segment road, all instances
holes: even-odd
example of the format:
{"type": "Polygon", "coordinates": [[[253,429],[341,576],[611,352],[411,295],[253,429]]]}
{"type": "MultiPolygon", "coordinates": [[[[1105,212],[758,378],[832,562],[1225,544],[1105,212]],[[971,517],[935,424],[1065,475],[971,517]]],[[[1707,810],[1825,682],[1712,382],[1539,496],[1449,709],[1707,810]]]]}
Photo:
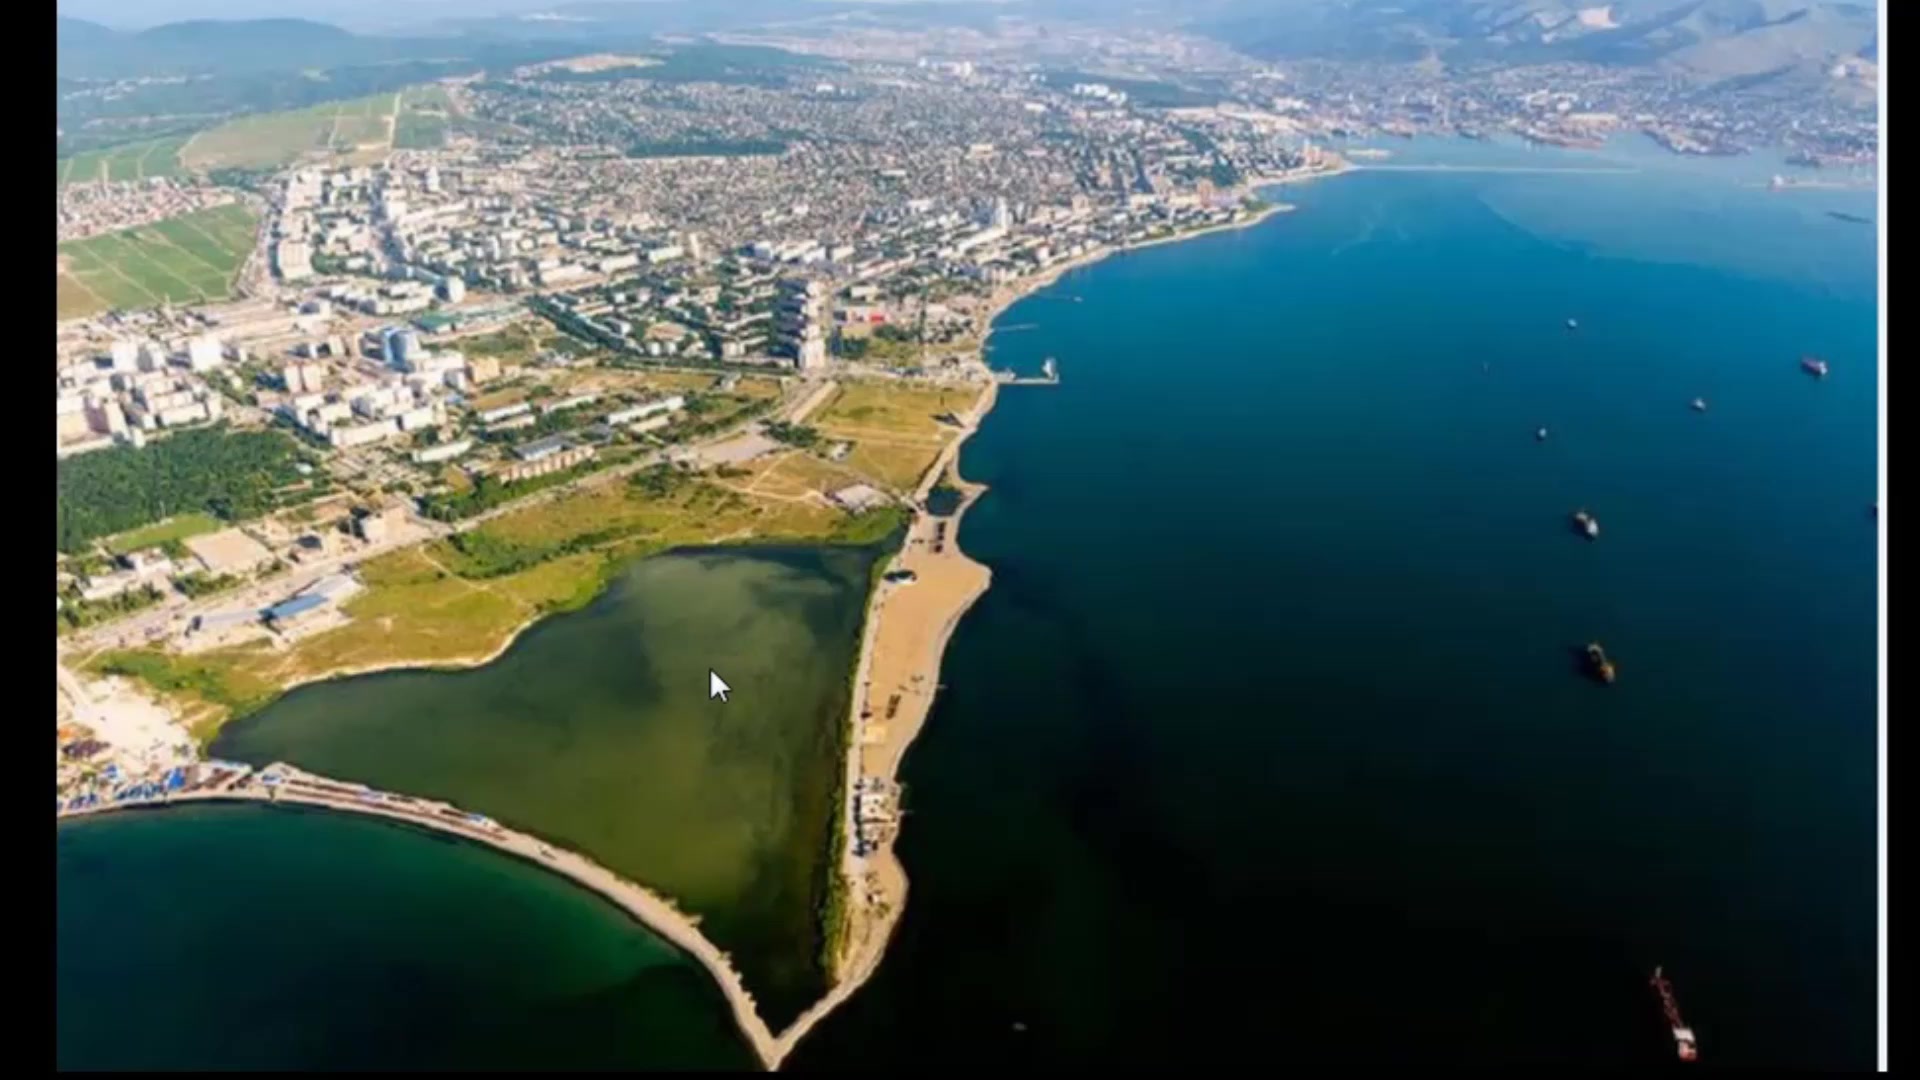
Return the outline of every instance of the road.
{"type": "MultiPolygon", "coordinates": [[[[465,532],[502,516],[544,504],[561,496],[618,480],[662,462],[684,460],[699,468],[711,463],[702,460],[702,452],[716,448],[743,435],[763,430],[768,420],[755,418],[734,425],[698,443],[653,451],[625,464],[591,473],[570,483],[543,490],[461,521],[447,532],[465,532]]],[[[822,384],[809,379],[785,395],[782,407],[776,411],[775,418],[796,423],[828,396],[836,385],[830,381],[822,384]]]]}
{"type": "Polygon", "coordinates": [[[1633,174],[1642,171],[1636,168],[1607,166],[1582,167],[1471,165],[1431,164],[1392,164],[1388,165],[1357,165],[1353,168],[1358,171],[1529,174],[1611,175],[1633,174]]]}
{"type": "Polygon", "coordinates": [[[135,646],[187,627],[193,617],[214,612],[264,608],[283,599],[346,566],[453,533],[453,528],[441,523],[410,516],[411,528],[406,536],[299,563],[288,573],[236,590],[190,600],[175,593],[157,605],[121,619],[87,628],[60,642],[60,653],[66,654],[135,646]],[[417,534],[424,527],[426,536],[417,534]]]}
{"type": "MultiPolygon", "coordinates": [[[[586,475],[574,481],[536,492],[453,525],[410,515],[407,536],[298,564],[290,573],[234,591],[190,600],[175,594],[154,607],[79,631],[57,645],[61,655],[137,646],[185,629],[194,617],[215,612],[266,608],[350,564],[466,531],[507,514],[541,505],[561,496],[617,480],[665,460],[686,458],[698,464],[701,451],[718,447],[741,436],[763,430],[766,420],[748,419],[687,447],[675,447],[652,452],[626,464],[586,475]]],[[[787,393],[775,416],[789,420],[804,416],[828,397],[836,384],[812,379],[801,382],[787,393]]]]}
{"type": "Polygon", "coordinates": [[[82,723],[91,723],[94,712],[92,701],[81,684],[65,664],[57,661],[57,684],[72,704],[74,719],[82,723]]]}

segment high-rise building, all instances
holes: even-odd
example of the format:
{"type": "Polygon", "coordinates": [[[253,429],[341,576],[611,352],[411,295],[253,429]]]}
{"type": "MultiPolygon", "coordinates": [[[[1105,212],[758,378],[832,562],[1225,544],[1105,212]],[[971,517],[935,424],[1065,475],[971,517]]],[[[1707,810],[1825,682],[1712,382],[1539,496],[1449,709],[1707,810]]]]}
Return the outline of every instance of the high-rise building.
{"type": "Polygon", "coordinates": [[[407,328],[396,328],[387,330],[383,335],[383,354],[389,366],[403,370],[410,370],[420,357],[421,351],[417,333],[407,328]]]}
{"type": "Polygon", "coordinates": [[[993,227],[1004,229],[1010,228],[1012,224],[1012,216],[1007,200],[1003,197],[999,197],[994,202],[989,219],[989,224],[993,227]]]}
{"type": "Polygon", "coordinates": [[[442,279],[441,286],[443,295],[449,303],[459,303],[464,299],[466,290],[464,280],[455,275],[450,275],[442,279]]]}

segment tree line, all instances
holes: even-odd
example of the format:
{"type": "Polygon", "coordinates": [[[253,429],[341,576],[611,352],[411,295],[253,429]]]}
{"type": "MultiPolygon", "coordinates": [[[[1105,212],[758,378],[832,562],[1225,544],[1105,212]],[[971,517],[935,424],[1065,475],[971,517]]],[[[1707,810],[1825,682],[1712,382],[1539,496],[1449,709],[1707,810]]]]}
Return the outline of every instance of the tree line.
{"type": "Polygon", "coordinates": [[[291,440],[278,431],[233,432],[223,426],[186,431],[140,448],[120,446],[60,461],[57,476],[57,547],[68,554],[83,550],[96,539],[150,524],[180,513],[203,511],[228,522],[257,516],[279,505],[282,490],[303,481],[298,467],[305,457],[291,440]]]}

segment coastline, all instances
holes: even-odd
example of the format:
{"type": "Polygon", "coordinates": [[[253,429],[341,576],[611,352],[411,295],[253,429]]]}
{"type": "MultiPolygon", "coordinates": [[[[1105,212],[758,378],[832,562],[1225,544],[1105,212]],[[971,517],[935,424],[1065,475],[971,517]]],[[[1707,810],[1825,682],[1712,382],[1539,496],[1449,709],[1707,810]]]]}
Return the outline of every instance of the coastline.
{"type": "MultiPolygon", "coordinates": [[[[866,861],[851,853],[857,779],[875,779],[892,789],[908,749],[923,729],[938,690],[945,649],[963,617],[991,585],[991,569],[964,554],[958,532],[968,509],[988,490],[988,485],[967,480],[959,473],[958,454],[997,402],[1000,384],[992,378],[966,418],[965,427],[927,470],[915,492],[915,502],[923,505],[930,490],[944,478],[960,491],[961,499],[950,516],[916,515],[901,549],[887,568],[914,571],[913,598],[939,591],[930,601],[888,614],[891,585],[882,581],[869,597],[849,721],[852,731],[842,788],[847,849],[836,853],[847,894],[882,897],[878,904],[855,901],[849,913],[846,943],[831,990],[777,1037],[774,1070],[808,1032],[875,974],[906,906],[911,882],[894,849],[898,833],[876,844],[866,861]],[[884,733],[870,739],[875,702],[900,710],[885,721],[884,733]],[[876,657],[884,650],[910,654],[887,665],[875,696],[876,657]]],[[[978,346],[982,368],[995,320],[1014,304],[1058,282],[1066,274],[1124,252],[1255,226],[1295,206],[1270,202],[1242,219],[1130,244],[1102,246],[993,291],[979,317],[984,328],[978,346]]],[[[1338,158],[1333,168],[1248,180],[1247,189],[1302,182],[1354,170],[1354,165],[1338,158]]]]}
{"type": "Polygon", "coordinates": [[[936,458],[915,490],[915,501],[922,504],[933,486],[948,476],[963,495],[951,516],[916,515],[901,548],[886,569],[912,571],[918,580],[899,587],[881,580],[870,595],[850,708],[850,730],[842,789],[843,850],[835,852],[844,889],[854,899],[847,913],[846,939],[829,992],[794,1020],[777,1038],[774,1070],[812,1028],[859,990],[877,970],[905,907],[909,881],[889,837],[864,858],[851,852],[858,780],[876,779],[891,788],[906,751],[923,727],[933,701],[946,645],[963,616],[990,586],[991,569],[967,556],[957,544],[957,529],[965,511],[988,487],[961,479],[956,465],[959,451],[997,401],[999,384],[990,380],[966,417],[966,427],[936,458]],[[890,690],[900,711],[875,724],[875,705],[890,690]],[[945,530],[946,539],[936,540],[936,530],[945,530]]]}
{"type": "MultiPolygon", "coordinates": [[[[1009,307],[1030,295],[1056,283],[1067,273],[1096,263],[1115,255],[1170,243],[1181,242],[1212,234],[1249,228],[1260,224],[1275,214],[1291,212],[1298,208],[1290,204],[1269,202],[1255,212],[1241,219],[1132,243],[1098,247],[1015,282],[997,287],[990,295],[981,319],[987,329],[978,346],[983,354],[991,334],[991,324],[1009,307]]],[[[1328,168],[1299,172],[1252,176],[1243,179],[1238,189],[1251,193],[1258,189],[1304,183],[1356,171],[1362,168],[1345,159],[1332,155],[1335,164],[1328,168]]]]}
{"type": "MultiPolygon", "coordinates": [[[[727,1000],[735,1022],[758,1058],[772,1070],[780,1057],[775,1038],[758,1014],[753,998],[727,954],[699,931],[697,918],[681,911],[670,899],[622,877],[585,856],[490,821],[478,825],[445,802],[390,794],[382,801],[293,788],[284,783],[275,788],[252,787],[173,794],[163,800],[61,812],[58,821],[136,810],[159,810],[205,802],[246,802],[271,805],[285,804],[369,816],[442,833],[486,845],[557,874],[609,900],[650,931],[661,936],[706,969],[727,1000]]],[[[363,791],[371,789],[326,778],[279,763],[255,773],[284,772],[289,779],[363,791]]]]}
{"type": "MultiPolygon", "coordinates": [[[[390,805],[309,793],[284,793],[276,799],[257,791],[198,792],[171,796],[165,801],[61,813],[60,818],[205,801],[280,802],[386,818],[475,840],[549,869],[609,899],[704,966],[723,991],[738,1027],[763,1065],[775,1072],[801,1040],[875,974],[905,907],[910,882],[894,850],[897,834],[878,843],[864,861],[852,853],[855,781],[870,777],[894,786],[900,765],[930,713],[946,648],[960,621],[991,585],[991,570],[963,553],[957,534],[966,512],[989,488],[959,474],[958,454],[998,401],[999,382],[989,377],[958,433],[923,474],[913,501],[922,505],[932,487],[947,478],[962,494],[951,515],[914,514],[905,540],[887,568],[912,570],[919,580],[907,585],[877,581],[869,595],[850,707],[853,737],[848,740],[842,783],[843,843],[832,855],[848,896],[847,931],[828,992],[778,1034],[769,1029],[731,960],[671,900],[623,878],[582,855],[496,825],[488,832],[445,818],[397,811],[390,805]],[[869,739],[875,671],[899,704],[880,737],[869,739]],[[860,898],[878,895],[885,901],[874,905],[860,898]]],[[[983,331],[977,345],[982,371],[993,322],[1013,304],[1056,283],[1067,273],[1124,252],[1255,226],[1293,205],[1269,203],[1239,219],[1133,243],[1102,246],[991,291],[979,316],[983,331]]],[[[308,684],[398,669],[459,670],[482,666],[502,656],[524,632],[551,612],[535,612],[512,630],[488,654],[427,661],[392,660],[309,675],[283,686],[281,694],[308,684]]],[[[1357,167],[1338,158],[1331,169],[1246,180],[1247,190],[1339,175],[1357,167]]],[[[406,797],[405,804],[433,807],[442,804],[406,797]]]]}

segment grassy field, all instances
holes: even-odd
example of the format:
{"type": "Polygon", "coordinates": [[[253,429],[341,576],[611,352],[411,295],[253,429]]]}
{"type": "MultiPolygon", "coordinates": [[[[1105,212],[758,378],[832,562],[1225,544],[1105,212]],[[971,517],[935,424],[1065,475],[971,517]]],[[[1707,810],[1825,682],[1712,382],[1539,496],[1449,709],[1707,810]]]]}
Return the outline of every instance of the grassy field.
{"type": "Polygon", "coordinates": [[[117,555],[216,531],[224,527],[222,522],[206,513],[188,513],[107,538],[101,542],[107,550],[117,555]]]}
{"type": "Polygon", "coordinates": [[[367,589],[345,603],[352,622],[298,641],[285,650],[252,645],[183,656],[147,649],[107,653],[87,660],[89,671],[118,671],[141,677],[185,712],[198,738],[210,739],[224,721],[265,704],[289,685],[332,673],[381,666],[462,665],[496,650],[514,630],[541,614],[584,606],[626,560],[675,547],[725,542],[786,540],[866,543],[884,536],[899,519],[891,511],[874,511],[855,519],[818,501],[752,496],[702,477],[678,475],[663,491],[621,481],[600,484],[489,523],[453,541],[437,541],[373,559],[359,570],[367,589]]]}
{"type": "Polygon", "coordinates": [[[530,320],[524,320],[496,331],[459,337],[450,341],[447,347],[470,357],[496,358],[504,364],[525,364],[530,362],[543,350],[566,341],[566,337],[543,323],[530,320]]]}
{"type": "Polygon", "coordinates": [[[57,159],[57,186],[103,179],[117,181],[134,180],[158,176],[179,176],[183,171],[180,151],[187,141],[186,137],[180,136],[136,142],[57,159]]]}
{"type": "Polygon", "coordinates": [[[958,388],[898,381],[843,383],[833,399],[811,417],[809,422],[822,429],[844,428],[902,437],[944,439],[950,437],[955,429],[942,423],[938,416],[967,411],[982,392],[976,388],[958,388]]]}
{"type": "Polygon", "coordinates": [[[724,479],[726,485],[751,495],[787,499],[802,499],[812,495],[822,495],[861,482],[865,478],[843,466],[829,462],[806,451],[792,450],[759,459],[743,467],[748,475],[724,479]]]}
{"type": "Polygon", "coordinates": [[[444,145],[452,112],[451,101],[445,89],[437,84],[410,88],[402,92],[401,105],[394,132],[393,145],[395,149],[430,149],[444,145]]]}
{"type": "Polygon", "coordinates": [[[843,465],[885,487],[898,491],[911,491],[959,429],[938,418],[968,410],[982,391],[972,388],[955,388],[900,382],[857,382],[843,385],[831,401],[809,418],[808,424],[818,430],[827,441],[848,441],[854,446],[843,465]]]}
{"type": "Polygon", "coordinates": [[[289,164],[306,154],[320,154],[346,164],[366,163],[383,155],[392,140],[400,93],[387,93],[352,100],[325,103],[305,109],[243,117],[195,135],[179,152],[184,165],[193,169],[240,168],[269,168],[289,164]],[[377,149],[359,150],[361,144],[377,144],[377,149]]]}
{"type": "Polygon", "coordinates": [[[229,204],[134,228],[60,245],[57,285],[57,317],[65,319],[107,310],[154,307],[164,303],[191,303],[227,298],[238,270],[255,245],[256,215],[242,204],[229,204]]]}

